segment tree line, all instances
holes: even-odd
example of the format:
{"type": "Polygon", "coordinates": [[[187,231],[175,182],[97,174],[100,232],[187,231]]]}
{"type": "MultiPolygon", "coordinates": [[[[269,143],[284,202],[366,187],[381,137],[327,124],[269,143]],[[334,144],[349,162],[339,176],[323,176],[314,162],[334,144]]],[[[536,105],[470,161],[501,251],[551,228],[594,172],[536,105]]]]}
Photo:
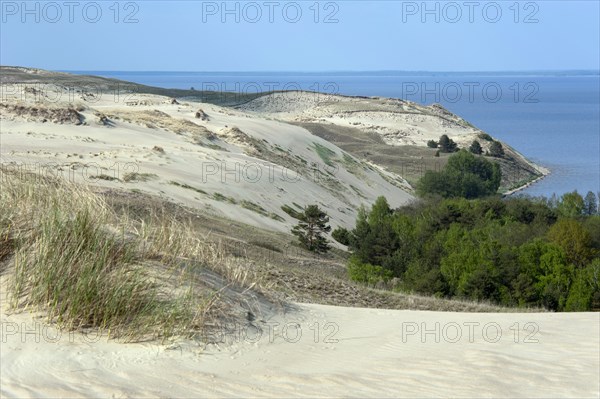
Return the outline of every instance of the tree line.
{"type": "Polygon", "coordinates": [[[571,201],[573,193],[563,196],[554,207],[547,199],[515,198],[506,199],[492,198],[470,200],[459,198],[423,201],[392,211],[384,197],[379,197],[370,210],[363,208],[359,211],[355,228],[346,234],[346,241],[352,253],[348,266],[349,275],[353,280],[369,284],[394,281],[398,290],[442,297],[489,301],[506,306],[541,307],[558,311],[600,310],[600,215],[588,215],[582,210],[574,216],[571,201]]]}
{"type": "MultiPolygon", "coordinates": [[[[487,301],[506,306],[527,307],[542,307],[556,311],[575,311],[600,310],[600,231],[599,196],[590,191],[584,196],[574,192],[548,198],[522,196],[503,198],[496,194],[502,177],[498,165],[465,150],[460,150],[449,158],[447,166],[440,172],[428,171],[417,185],[417,192],[422,199],[393,210],[384,197],[379,197],[371,208],[360,207],[354,229],[336,228],[331,237],[349,248],[348,274],[352,280],[370,285],[384,284],[397,290],[441,297],[487,301]]],[[[326,252],[330,247],[325,236],[330,230],[328,216],[314,204],[293,215],[299,221],[292,231],[303,247],[315,252],[326,252]]]]}
{"type": "Polygon", "coordinates": [[[335,239],[348,246],[352,254],[347,266],[350,278],[369,285],[385,283],[399,290],[443,297],[488,301],[506,306],[541,307],[557,311],[600,310],[600,219],[597,195],[590,191],[584,197],[575,192],[549,198],[513,197],[502,199],[497,193],[501,177],[499,166],[463,150],[450,157],[446,168],[440,172],[427,171],[416,188],[422,199],[393,211],[384,197],[379,197],[370,209],[360,208],[354,230],[338,228],[332,233],[335,239]]]}

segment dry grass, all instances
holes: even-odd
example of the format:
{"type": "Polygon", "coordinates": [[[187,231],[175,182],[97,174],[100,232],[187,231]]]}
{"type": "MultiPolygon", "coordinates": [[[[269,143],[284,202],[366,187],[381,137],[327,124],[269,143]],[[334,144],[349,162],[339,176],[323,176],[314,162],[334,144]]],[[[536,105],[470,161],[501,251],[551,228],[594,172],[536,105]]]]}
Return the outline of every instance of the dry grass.
{"type": "Polygon", "coordinates": [[[1,168],[2,189],[0,196],[0,259],[9,272],[8,299],[13,310],[32,309],[45,311],[49,320],[68,330],[97,328],[108,332],[110,336],[130,341],[134,340],[193,336],[200,332],[211,307],[218,306],[215,293],[203,287],[195,272],[198,267],[208,267],[219,272],[231,283],[251,288],[257,285],[257,279],[241,260],[226,256],[222,248],[199,239],[189,226],[158,210],[147,220],[135,220],[123,215],[117,216],[102,198],[85,187],[33,175],[13,175],[1,168]]]}
{"type": "Polygon", "coordinates": [[[49,107],[38,104],[31,105],[24,103],[10,104],[1,102],[0,107],[3,117],[11,116],[42,122],[51,121],[49,122],[60,124],[72,124],[79,125],[83,123],[85,119],[78,111],[71,106],[65,107],[49,107]]]}
{"type": "Polygon", "coordinates": [[[214,134],[209,131],[206,127],[187,120],[174,118],[164,112],[157,110],[146,110],[142,111],[111,111],[108,116],[109,118],[122,120],[129,123],[133,123],[150,128],[158,128],[167,130],[177,134],[191,134],[189,135],[205,138],[214,138],[214,134]]]}

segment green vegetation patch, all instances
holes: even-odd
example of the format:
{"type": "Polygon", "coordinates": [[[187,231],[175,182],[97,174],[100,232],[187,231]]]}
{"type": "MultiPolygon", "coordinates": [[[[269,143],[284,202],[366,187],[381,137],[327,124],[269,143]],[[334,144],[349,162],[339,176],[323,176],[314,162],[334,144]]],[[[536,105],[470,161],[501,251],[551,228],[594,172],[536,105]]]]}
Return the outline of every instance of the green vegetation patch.
{"type": "Polygon", "coordinates": [[[203,190],[200,189],[189,185],[184,183],[180,183],[175,181],[170,181],[169,183],[176,186],[187,189],[192,190],[198,193],[208,195],[208,193],[203,190]]]}
{"type": "Polygon", "coordinates": [[[168,281],[161,277],[172,272],[179,274],[188,272],[179,268],[175,271],[168,271],[181,255],[180,249],[190,248],[183,228],[174,221],[157,220],[149,221],[141,227],[130,223],[128,218],[118,218],[102,197],[81,186],[63,185],[60,181],[31,176],[9,176],[4,180],[0,200],[0,259],[12,259],[11,273],[7,293],[12,309],[44,311],[49,322],[67,330],[97,329],[99,335],[107,331],[110,337],[131,340],[194,336],[202,324],[206,298],[191,285],[180,281],[168,281]],[[35,212],[36,218],[22,218],[35,212]],[[145,234],[151,231],[157,234],[145,234]]]}
{"type": "Polygon", "coordinates": [[[128,182],[143,182],[158,178],[158,175],[150,173],[144,173],[128,172],[123,175],[123,181],[128,182]]]}
{"type": "Polygon", "coordinates": [[[500,167],[497,163],[493,163],[483,158],[478,157],[465,150],[461,150],[449,158],[447,164],[443,170],[439,172],[428,170],[420,180],[417,185],[417,193],[421,196],[440,196],[444,198],[459,197],[470,199],[492,195],[496,194],[500,186],[501,180],[501,172],[500,167]]]}
{"type": "Polygon", "coordinates": [[[98,174],[100,175],[90,176],[91,180],[92,179],[110,181],[119,181],[119,179],[115,177],[104,174],[98,174]]]}
{"type": "MultiPolygon", "coordinates": [[[[292,217],[296,219],[298,219],[301,217],[302,211],[297,211],[288,205],[283,205],[281,208],[285,213],[292,217]]],[[[303,209],[302,208],[298,206],[299,209],[303,209]]]]}
{"type": "Polygon", "coordinates": [[[335,164],[333,160],[334,157],[336,157],[336,153],[332,150],[327,147],[315,142],[313,142],[313,144],[317,153],[324,163],[329,166],[334,166],[335,164]]]}
{"type": "Polygon", "coordinates": [[[363,194],[361,190],[352,185],[350,185],[350,186],[355,193],[361,198],[366,199],[367,197],[363,194]]]}
{"type": "Polygon", "coordinates": [[[226,196],[218,192],[214,192],[213,195],[213,199],[217,200],[218,201],[225,201],[233,204],[237,204],[238,203],[236,199],[232,197],[226,196]]]}
{"type": "Polygon", "coordinates": [[[270,218],[274,220],[281,222],[285,220],[279,215],[275,213],[271,213],[259,205],[253,202],[246,200],[242,200],[241,202],[241,206],[246,209],[250,210],[259,214],[270,218]]]}

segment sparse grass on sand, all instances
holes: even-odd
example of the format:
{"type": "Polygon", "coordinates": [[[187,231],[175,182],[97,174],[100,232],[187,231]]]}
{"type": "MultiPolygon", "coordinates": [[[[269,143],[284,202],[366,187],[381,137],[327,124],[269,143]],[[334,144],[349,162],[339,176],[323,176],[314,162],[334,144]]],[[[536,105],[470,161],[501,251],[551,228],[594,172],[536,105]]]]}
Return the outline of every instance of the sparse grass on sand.
{"type": "Polygon", "coordinates": [[[2,187],[0,194],[0,263],[8,281],[7,298],[13,310],[37,310],[45,312],[49,321],[64,329],[77,330],[96,328],[108,333],[110,337],[131,341],[143,339],[166,339],[174,337],[190,337],[200,332],[207,316],[213,307],[218,306],[218,293],[203,286],[194,273],[196,267],[208,267],[221,273],[229,282],[247,286],[254,286],[257,280],[241,267],[239,260],[228,257],[220,247],[204,242],[191,232],[188,226],[162,212],[155,212],[150,219],[136,221],[122,216],[118,217],[102,198],[85,187],[32,174],[13,175],[0,168],[2,187]]]}

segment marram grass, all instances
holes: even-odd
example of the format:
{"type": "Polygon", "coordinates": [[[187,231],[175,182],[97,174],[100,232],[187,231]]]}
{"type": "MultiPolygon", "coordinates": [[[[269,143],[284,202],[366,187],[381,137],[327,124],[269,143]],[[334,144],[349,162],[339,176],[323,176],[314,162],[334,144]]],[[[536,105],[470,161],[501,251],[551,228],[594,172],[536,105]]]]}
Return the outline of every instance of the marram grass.
{"type": "Polygon", "coordinates": [[[33,175],[13,175],[2,169],[0,173],[2,188],[0,192],[0,261],[9,276],[8,296],[12,309],[43,310],[50,321],[70,330],[96,328],[108,332],[110,336],[130,340],[192,336],[200,330],[209,306],[216,305],[213,296],[196,287],[190,266],[203,262],[202,255],[222,260],[220,255],[206,252],[215,252],[213,248],[203,249],[203,244],[191,234],[188,227],[162,213],[145,222],[131,221],[124,217],[117,217],[102,199],[86,187],[33,175]]]}

